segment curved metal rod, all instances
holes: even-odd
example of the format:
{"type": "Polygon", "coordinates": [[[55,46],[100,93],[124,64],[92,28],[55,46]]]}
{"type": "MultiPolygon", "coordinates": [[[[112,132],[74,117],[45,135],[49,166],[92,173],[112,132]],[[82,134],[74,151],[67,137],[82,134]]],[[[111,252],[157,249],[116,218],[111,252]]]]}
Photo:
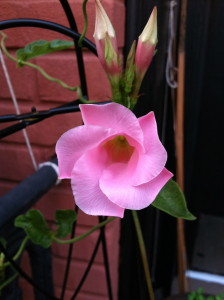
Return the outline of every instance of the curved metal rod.
{"type": "MultiPolygon", "coordinates": [[[[64,300],[65,296],[65,292],[66,292],[69,275],[69,274],[71,267],[71,262],[74,248],[74,244],[70,244],[67,253],[66,266],[64,276],[63,283],[61,291],[60,300],[64,300]]],[[[73,223],[71,235],[71,238],[74,238],[75,234],[76,234],[77,220],[73,223]]],[[[79,209],[77,205],[76,205],[74,210],[75,210],[77,217],[79,209]]]]}
{"type": "Polygon", "coordinates": [[[92,253],[92,255],[89,261],[85,271],[79,283],[70,300],[75,300],[85,281],[90,271],[99,248],[100,244],[102,240],[102,234],[103,236],[102,230],[99,235],[94,249],[92,253]]]}
{"type": "MultiPolygon", "coordinates": [[[[39,19],[31,19],[27,18],[25,19],[13,19],[5,20],[0,22],[0,30],[8,29],[18,27],[34,27],[51,30],[65,35],[77,41],[80,37],[80,34],[62,25],[52,22],[39,19]]],[[[84,46],[90,50],[93,54],[97,55],[95,44],[86,38],[84,38],[83,42],[83,46],[84,46]]]]}
{"type": "MultiPolygon", "coordinates": [[[[84,63],[83,54],[82,48],[78,46],[78,42],[75,40],[74,39],[75,45],[75,52],[77,59],[78,68],[79,72],[80,83],[83,95],[87,97],[88,99],[88,92],[86,79],[84,63]]],[[[67,0],[59,0],[62,7],[69,23],[70,27],[73,31],[78,32],[78,30],[76,22],[71,8],[70,5],[67,0]]]]}
{"type": "MultiPolygon", "coordinates": [[[[30,113],[18,115],[6,115],[0,116],[0,123],[2,122],[15,121],[22,121],[15,124],[0,130],[0,138],[2,138],[21,130],[27,127],[28,126],[35,124],[47,118],[51,117],[55,115],[68,113],[72,112],[76,112],[80,111],[79,106],[80,103],[79,100],[76,100],[61,106],[51,109],[44,111],[35,111],[30,113]]],[[[105,101],[107,102],[97,102],[94,104],[100,105],[108,103],[110,103],[110,101],[105,101]]]]}
{"type": "Polygon", "coordinates": [[[38,285],[36,283],[19,265],[19,264],[14,261],[8,254],[6,250],[0,242],[0,250],[4,255],[8,261],[9,261],[14,270],[19,273],[19,275],[25,279],[31,286],[35,288],[39,291],[50,300],[61,300],[53,295],[51,295],[41,287],[38,285]]]}
{"type": "MultiPolygon", "coordinates": [[[[101,231],[102,239],[101,237],[102,245],[103,254],[104,264],[105,272],[107,285],[108,295],[109,300],[113,300],[113,295],[111,281],[110,270],[108,254],[106,239],[105,232],[105,228],[103,227],[99,230],[101,231]]],[[[98,216],[99,222],[101,222],[107,219],[107,217],[106,217],[98,216]]]]}

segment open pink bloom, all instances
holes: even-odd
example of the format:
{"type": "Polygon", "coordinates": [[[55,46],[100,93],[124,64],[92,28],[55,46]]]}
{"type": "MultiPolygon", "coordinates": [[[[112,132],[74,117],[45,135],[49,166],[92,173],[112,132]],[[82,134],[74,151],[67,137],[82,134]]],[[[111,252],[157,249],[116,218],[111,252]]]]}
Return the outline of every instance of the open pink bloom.
{"type": "Polygon", "coordinates": [[[147,207],[155,198],[161,189],[173,175],[164,167],[167,159],[167,154],[158,137],[156,122],[153,111],[142,117],[138,118],[127,108],[117,103],[110,103],[105,105],[80,105],[83,120],[85,125],[74,128],[63,134],[58,141],[56,147],[56,151],[58,158],[60,178],[71,178],[72,188],[76,203],[85,213],[93,215],[102,215],[123,217],[124,209],[129,209],[138,210],[147,207]]]}

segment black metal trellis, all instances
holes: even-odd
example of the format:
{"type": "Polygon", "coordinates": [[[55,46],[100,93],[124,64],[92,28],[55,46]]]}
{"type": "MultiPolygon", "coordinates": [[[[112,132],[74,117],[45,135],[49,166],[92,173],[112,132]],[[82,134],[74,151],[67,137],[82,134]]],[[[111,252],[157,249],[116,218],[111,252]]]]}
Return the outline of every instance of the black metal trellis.
{"type": "MultiPolygon", "coordinates": [[[[45,166],[39,170],[7,194],[1,198],[0,223],[0,235],[6,227],[10,226],[15,216],[24,211],[37,201],[40,196],[53,186],[57,178],[56,174],[51,166],[45,166]],[[37,183],[44,188],[38,190],[34,188],[35,192],[30,198],[30,193],[32,189],[32,185],[37,183]],[[17,201],[17,211],[13,210],[15,203],[15,198],[17,201]],[[6,212],[11,208],[11,214],[6,217],[6,212]],[[18,193],[21,199],[24,201],[18,201],[18,193]],[[40,182],[44,183],[44,186],[40,182]]],[[[77,44],[80,35],[77,31],[75,19],[70,6],[67,0],[59,0],[69,23],[70,29],[57,23],[36,19],[15,19],[0,21],[0,30],[21,27],[35,27],[55,31],[73,39],[74,40],[81,88],[84,96],[88,99],[88,94],[82,50],[77,44]]],[[[0,130],[0,138],[10,135],[30,125],[34,124],[54,115],[79,111],[78,103],[80,101],[76,100],[64,105],[45,111],[37,111],[33,108],[30,113],[18,115],[8,115],[0,116],[0,123],[6,122],[17,121],[17,123],[0,130]]],[[[13,261],[12,257],[0,242],[0,252],[3,252],[8,261],[12,264],[13,268],[34,287],[35,291],[39,291],[35,295],[35,300],[51,299],[60,300],[64,299],[65,292],[67,285],[67,280],[69,273],[69,264],[71,260],[72,246],[69,247],[67,265],[60,299],[55,297],[39,285],[22,270],[18,263],[13,261]]],[[[108,258],[104,228],[102,228],[95,246],[92,256],[79,284],[71,299],[75,299],[79,292],[90,270],[96,254],[99,248],[100,243],[102,243],[105,269],[108,291],[109,300],[113,300],[109,267],[108,258]]],[[[83,46],[89,49],[93,54],[97,55],[95,45],[85,37],[83,41],[83,46]]],[[[75,224],[72,231],[75,235],[75,224]]],[[[98,222],[102,221],[101,217],[98,222]]]]}
{"type": "MultiPolygon", "coordinates": [[[[38,111],[34,108],[32,108],[32,111],[28,113],[17,115],[13,114],[7,115],[0,115],[0,123],[16,121],[20,121],[20,122],[0,130],[0,138],[3,138],[20,130],[26,128],[26,127],[37,123],[47,118],[51,117],[55,115],[63,114],[80,111],[79,106],[80,102],[79,100],[75,100],[61,106],[51,109],[43,111],[38,111]]],[[[104,104],[109,102],[99,102],[98,105],[104,104]]]]}
{"type": "MultiPolygon", "coordinates": [[[[88,98],[88,93],[86,80],[84,64],[82,52],[82,49],[78,46],[77,39],[74,39],[74,44],[75,42],[77,60],[78,64],[78,68],[80,76],[80,81],[82,89],[82,93],[88,98]]],[[[67,1],[61,0],[60,1],[60,2],[63,8],[69,22],[70,27],[73,31],[78,32],[78,30],[76,22],[70,6],[67,1]]]]}
{"type": "MultiPolygon", "coordinates": [[[[32,19],[26,18],[22,19],[14,19],[2,21],[0,23],[0,30],[22,27],[33,27],[45,29],[55,31],[73,39],[76,41],[78,41],[80,37],[80,34],[76,32],[71,29],[57,23],[52,22],[39,19],[32,19]]],[[[84,38],[83,43],[83,47],[84,47],[88,48],[91,52],[97,55],[96,49],[94,44],[86,38],[84,38]]],[[[84,74],[81,75],[84,76],[84,74]]]]}

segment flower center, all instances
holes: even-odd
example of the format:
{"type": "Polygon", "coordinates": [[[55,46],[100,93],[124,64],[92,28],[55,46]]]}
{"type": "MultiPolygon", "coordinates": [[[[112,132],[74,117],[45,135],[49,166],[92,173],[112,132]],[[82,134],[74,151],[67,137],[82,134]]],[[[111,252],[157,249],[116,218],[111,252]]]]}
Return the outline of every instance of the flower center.
{"type": "Polygon", "coordinates": [[[130,146],[125,136],[121,135],[119,135],[114,138],[106,142],[103,146],[103,147],[106,151],[111,162],[128,162],[132,155],[134,151],[134,147],[130,146]]]}

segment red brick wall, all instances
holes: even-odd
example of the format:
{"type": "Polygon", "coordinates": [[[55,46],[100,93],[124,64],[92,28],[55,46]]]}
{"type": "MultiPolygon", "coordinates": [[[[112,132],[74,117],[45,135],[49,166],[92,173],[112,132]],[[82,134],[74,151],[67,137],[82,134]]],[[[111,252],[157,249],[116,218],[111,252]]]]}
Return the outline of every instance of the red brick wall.
{"type": "MultiPolygon", "coordinates": [[[[48,82],[34,70],[26,67],[18,69],[13,62],[6,60],[15,92],[22,112],[28,112],[34,106],[39,110],[45,110],[67,102],[76,98],[76,94],[65,90],[54,83],[48,82]]],[[[18,132],[0,141],[0,197],[6,192],[26,177],[33,173],[33,167],[27,151],[22,133],[18,132]]],[[[54,154],[55,143],[63,132],[82,123],[80,113],[72,113],[51,118],[28,128],[28,132],[38,164],[47,160],[54,154]]],[[[63,10],[57,0],[1,0],[0,5],[0,19],[21,18],[38,18],[53,21],[68,26],[63,10]]],[[[78,85],[77,66],[73,51],[62,52],[45,56],[34,60],[39,65],[45,68],[50,75],[58,77],[70,85],[78,85]]],[[[85,62],[90,99],[95,100],[108,100],[110,96],[109,86],[105,75],[96,57],[87,51],[84,52],[85,62]]],[[[108,299],[107,295],[105,275],[101,249],[77,300],[104,300],[108,299]]],[[[49,222],[53,219],[55,209],[74,208],[74,202],[69,182],[65,180],[61,184],[54,188],[39,201],[36,207],[44,212],[49,222]]],[[[96,232],[88,238],[75,245],[75,249],[72,261],[71,275],[68,283],[67,298],[77,285],[91,255],[98,233],[96,232]]],[[[65,39],[62,35],[42,29],[30,28],[18,28],[3,31],[8,35],[7,46],[13,55],[16,49],[34,40],[43,39],[65,39]]],[[[117,291],[119,239],[119,220],[108,226],[106,231],[108,244],[113,288],[115,295],[117,291]]],[[[107,11],[118,34],[118,44],[121,49],[124,42],[124,0],[101,0],[107,11]]],[[[66,246],[53,245],[54,276],[55,290],[58,296],[62,282],[66,256],[66,246]]],[[[0,67],[0,114],[8,114],[15,113],[1,66],[0,67]]],[[[85,215],[81,213],[78,220],[77,234],[82,233],[97,222],[97,218],[85,215]]],[[[80,30],[82,29],[83,21],[81,6],[82,1],[71,0],[70,2],[80,30]]],[[[95,13],[93,0],[89,0],[88,8],[89,20],[89,28],[87,37],[92,40],[95,13]]],[[[33,299],[30,295],[30,289],[26,287],[24,291],[24,299],[33,299]]]]}

